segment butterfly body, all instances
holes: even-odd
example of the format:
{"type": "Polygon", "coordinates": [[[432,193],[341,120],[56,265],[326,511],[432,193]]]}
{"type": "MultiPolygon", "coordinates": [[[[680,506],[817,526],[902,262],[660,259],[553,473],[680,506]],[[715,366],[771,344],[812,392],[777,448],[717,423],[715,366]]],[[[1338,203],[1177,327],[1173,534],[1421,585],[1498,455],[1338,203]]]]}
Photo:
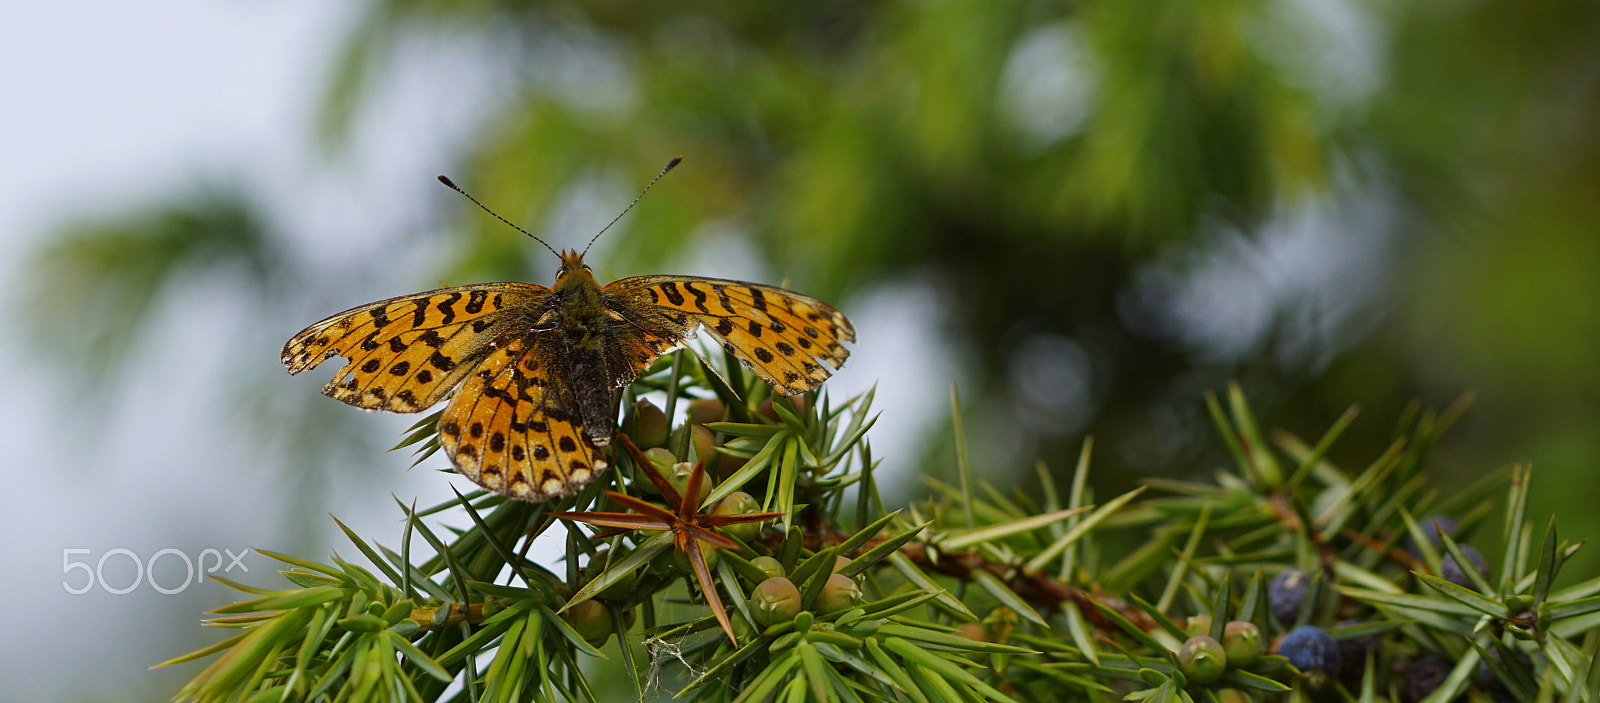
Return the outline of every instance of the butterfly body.
{"type": "Polygon", "coordinates": [[[615,430],[614,390],[635,380],[658,356],[682,346],[702,328],[783,396],[815,389],[849,356],[841,342],[854,341],[854,329],[841,313],[822,302],[780,288],[736,281],[684,276],[638,276],[599,285],[579,252],[567,251],[552,288],[524,283],[490,283],[443,289],[371,303],[335,315],[308,327],[285,344],[281,360],[294,375],[337,355],[350,360],[323,389],[324,394],[360,408],[414,413],[451,397],[438,423],[441,447],[462,474],[482,486],[522,500],[539,501],[574,492],[609,467],[602,451],[615,430]]]}

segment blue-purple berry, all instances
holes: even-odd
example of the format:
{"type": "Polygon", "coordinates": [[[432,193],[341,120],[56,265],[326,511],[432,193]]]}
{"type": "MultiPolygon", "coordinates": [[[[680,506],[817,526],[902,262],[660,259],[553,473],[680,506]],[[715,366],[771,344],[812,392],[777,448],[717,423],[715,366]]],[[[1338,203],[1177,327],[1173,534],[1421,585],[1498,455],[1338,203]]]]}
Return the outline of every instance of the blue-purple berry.
{"type": "MultiPolygon", "coordinates": [[[[1455,518],[1442,515],[1435,515],[1426,517],[1419,521],[1418,525],[1431,544],[1436,548],[1442,544],[1439,534],[1441,528],[1447,534],[1454,536],[1458,533],[1459,522],[1455,518]]],[[[1404,549],[1415,558],[1421,559],[1420,548],[1408,532],[1404,540],[1404,549]]]]}
{"type": "Polygon", "coordinates": [[[1295,668],[1304,673],[1319,672],[1330,675],[1335,674],[1340,670],[1341,655],[1338,643],[1329,635],[1319,627],[1307,625],[1296,628],[1284,636],[1277,645],[1277,654],[1286,657],[1295,668]]]}
{"type": "Polygon", "coordinates": [[[1285,623],[1293,622],[1300,610],[1309,590],[1311,579],[1305,572],[1295,569],[1289,569],[1282,572],[1271,581],[1268,590],[1268,600],[1271,611],[1278,620],[1285,623]]]}

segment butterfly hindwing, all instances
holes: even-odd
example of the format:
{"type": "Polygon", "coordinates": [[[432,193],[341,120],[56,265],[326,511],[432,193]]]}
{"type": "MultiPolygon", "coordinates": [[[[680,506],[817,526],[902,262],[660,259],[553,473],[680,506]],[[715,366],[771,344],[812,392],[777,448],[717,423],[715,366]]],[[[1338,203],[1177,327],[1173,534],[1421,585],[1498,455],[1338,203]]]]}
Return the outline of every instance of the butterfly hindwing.
{"type": "Polygon", "coordinates": [[[336,314],[303,330],[286,343],[281,358],[292,375],[311,368],[334,356],[345,356],[349,361],[322,390],[324,394],[356,407],[403,412],[416,412],[440,401],[467,373],[506,320],[503,309],[532,306],[550,293],[545,287],[520,283],[492,283],[443,289],[379,301],[336,314]]]}
{"type": "Polygon", "coordinates": [[[821,301],[780,288],[744,282],[687,276],[658,275],[619,279],[604,287],[602,293],[689,315],[687,331],[697,324],[781,395],[790,396],[815,389],[843,364],[849,353],[841,343],[855,341],[853,327],[843,314],[821,301]]]}
{"type": "Polygon", "coordinates": [[[439,419],[440,446],[462,475],[487,488],[522,500],[541,501],[576,491],[606,470],[607,462],[593,440],[588,438],[564,388],[552,382],[548,350],[540,346],[556,342],[548,337],[515,339],[485,356],[464,381],[439,419]]]}

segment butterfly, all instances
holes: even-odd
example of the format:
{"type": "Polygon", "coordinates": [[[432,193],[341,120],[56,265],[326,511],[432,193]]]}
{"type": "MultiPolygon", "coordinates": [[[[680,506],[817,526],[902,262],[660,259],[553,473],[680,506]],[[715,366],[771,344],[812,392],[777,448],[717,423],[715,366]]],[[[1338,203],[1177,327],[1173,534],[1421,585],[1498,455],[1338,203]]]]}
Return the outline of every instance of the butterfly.
{"type": "MultiPolygon", "coordinates": [[[[445,288],[370,303],[327,317],[290,338],[280,356],[292,376],[340,355],[348,362],[323,389],[323,394],[362,409],[415,413],[450,398],[436,425],[441,448],[461,474],[487,489],[526,501],[543,501],[573,493],[609,468],[603,451],[617,427],[612,392],[632,382],[661,355],[682,347],[702,330],[782,396],[814,390],[845,362],[850,352],[841,343],[855,341],[854,327],[842,313],[822,301],[777,287],[739,281],[675,275],[646,275],[598,284],[582,252],[551,250],[561,261],[552,287],[520,282],[496,282],[445,288]]],[[[657,180],[679,162],[674,158],[657,180]]]]}

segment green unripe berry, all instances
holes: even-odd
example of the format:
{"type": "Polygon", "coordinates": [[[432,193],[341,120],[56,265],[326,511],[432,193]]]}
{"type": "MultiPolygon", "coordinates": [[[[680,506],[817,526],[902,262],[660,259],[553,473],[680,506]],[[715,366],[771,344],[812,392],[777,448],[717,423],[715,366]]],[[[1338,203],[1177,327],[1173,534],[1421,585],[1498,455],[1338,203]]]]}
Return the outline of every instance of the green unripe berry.
{"type": "Polygon", "coordinates": [[[599,602],[591,600],[574,605],[562,615],[577,633],[593,646],[598,647],[604,644],[613,633],[613,619],[609,609],[599,602]]]}
{"type": "Polygon", "coordinates": [[[1208,636],[1212,625],[1212,618],[1208,615],[1194,615],[1188,617],[1186,621],[1185,631],[1190,637],[1204,635],[1208,636]]]}
{"type": "Polygon", "coordinates": [[[696,506],[701,505],[709,494],[713,483],[710,476],[705,476],[700,480],[698,493],[694,496],[686,496],[689,480],[694,470],[694,464],[682,462],[673,465],[666,475],[668,482],[678,491],[679,495],[696,506]]]}
{"type": "MultiPolygon", "coordinates": [[[[656,475],[665,478],[671,475],[671,468],[678,461],[671,451],[660,447],[645,449],[644,454],[650,465],[638,467],[640,471],[652,472],[656,475]]],[[[659,491],[652,480],[640,475],[635,485],[639,486],[645,493],[652,495],[658,495],[659,491]]]]}
{"type": "Polygon", "coordinates": [[[714,433],[703,425],[694,425],[690,427],[691,441],[694,448],[694,459],[704,462],[709,476],[724,478],[735,472],[743,465],[745,460],[733,457],[718,451],[714,433]]]}
{"type": "Polygon", "coordinates": [[[1211,683],[1221,678],[1227,667],[1227,656],[1223,646],[1210,636],[1193,636],[1183,644],[1178,653],[1179,662],[1182,670],[1188,678],[1202,685],[1211,683]]]}
{"type": "MultiPolygon", "coordinates": [[[[754,514],[761,512],[761,505],[753,496],[742,491],[734,491],[716,504],[712,511],[713,515],[733,516],[754,514]]],[[[745,522],[728,525],[718,528],[720,532],[743,542],[749,542],[760,536],[762,525],[758,522],[745,522]]]]}
{"type": "Polygon", "coordinates": [[[716,451],[715,435],[712,431],[700,425],[693,425],[691,429],[691,443],[693,447],[695,459],[706,462],[708,467],[714,467],[717,459],[720,455],[716,451]]]}
{"type": "Polygon", "coordinates": [[[677,461],[675,455],[669,450],[661,447],[648,449],[644,453],[646,457],[651,463],[663,476],[677,461]]]}
{"type": "Polygon", "coordinates": [[[1243,621],[1233,621],[1226,624],[1223,645],[1229,665],[1239,667],[1247,666],[1258,660],[1264,651],[1265,645],[1259,628],[1254,623],[1243,621]]]}
{"type": "Polygon", "coordinates": [[[815,608],[819,613],[825,614],[845,610],[858,604],[861,598],[861,592],[855,581],[849,577],[841,574],[833,574],[826,581],[816,599],[815,608]]]}
{"type": "Polygon", "coordinates": [[[632,439],[636,445],[642,448],[662,447],[666,442],[670,432],[670,422],[662,410],[647,400],[640,400],[631,406],[624,422],[624,430],[632,439]]]}
{"type": "Polygon", "coordinates": [[[768,556],[759,556],[749,561],[755,567],[764,574],[766,578],[777,577],[782,577],[786,575],[785,571],[781,563],[775,558],[768,556]]]}
{"type": "Polygon", "coordinates": [[[794,583],[785,577],[776,576],[767,579],[753,589],[748,600],[749,609],[758,626],[765,627],[791,620],[802,611],[802,596],[794,583]]]}
{"type": "Polygon", "coordinates": [[[690,401],[687,406],[687,413],[688,423],[692,425],[703,425],[707,423],[722,421],[726,408],[722,401],[716,398],[696,399],[690,401]]]}

